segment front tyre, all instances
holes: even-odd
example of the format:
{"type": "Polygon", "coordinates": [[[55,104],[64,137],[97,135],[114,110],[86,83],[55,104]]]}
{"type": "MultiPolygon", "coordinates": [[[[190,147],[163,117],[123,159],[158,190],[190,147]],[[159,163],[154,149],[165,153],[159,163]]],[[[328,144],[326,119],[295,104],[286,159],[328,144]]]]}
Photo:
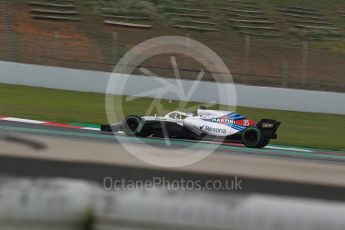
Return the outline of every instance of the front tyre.
{"type": "Polygon", "coordinates": [[[241,141],[246,147],[255,148],[261,148],[265,146],[269,143],[269,140],[264,138],[264,136],[262,132],[259,128],[255,127],[247,127],[243,132],[241,137],[241,141]]]}
{"type": "Polygon", "coordinates": [[[143,127],[143,123],[141,118],[138,116],[133,115],[129,116],[124,119],[123,126],[124,131],[127,136],[138,136],[140,133],[143,127]]]}

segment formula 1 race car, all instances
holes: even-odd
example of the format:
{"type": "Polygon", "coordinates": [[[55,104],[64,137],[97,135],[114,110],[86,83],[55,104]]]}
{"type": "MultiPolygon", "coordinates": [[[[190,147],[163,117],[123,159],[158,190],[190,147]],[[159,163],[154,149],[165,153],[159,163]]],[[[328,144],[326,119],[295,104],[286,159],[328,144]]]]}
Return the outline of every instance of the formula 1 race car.
{"type": "Polygon", "coordinates": [[[242,142],[245,146],[253,148],[261,148],[267,145],[271,139],[277,139],[276,132],[281,122],[269,119],[263,119],[257,123],[243,116],[233,112],[216,110],[211,110],[203,108],[199,108],[196,115],[178,111],[173,111],[162,117],[156,116],[141,116],[132,115],[125,118],[123,123],[111,125],[101,125],[101,132],[123,131],[127,136],[152,137],[162,137],[203,140],[206,139],[221,139],[222,141],[237,142],[242,142]]]}

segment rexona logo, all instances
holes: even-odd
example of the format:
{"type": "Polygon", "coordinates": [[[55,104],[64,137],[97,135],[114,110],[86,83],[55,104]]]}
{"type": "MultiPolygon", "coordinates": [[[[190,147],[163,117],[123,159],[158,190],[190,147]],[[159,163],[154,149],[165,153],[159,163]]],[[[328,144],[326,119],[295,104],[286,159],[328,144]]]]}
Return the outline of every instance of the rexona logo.
{"type": "Polygon", "coordinates": [[[204,131],[209,132],[219,133],[226,134],[226,129],[215,128],[208,126],[200,126],[200,129],[204,131]]]}
{"type": "Polygon", "coordinates": [[[234,120],[229,119],[217,118],[212,118],[211,121],[214,122],[221,123],[234,124],[234,120]]]}

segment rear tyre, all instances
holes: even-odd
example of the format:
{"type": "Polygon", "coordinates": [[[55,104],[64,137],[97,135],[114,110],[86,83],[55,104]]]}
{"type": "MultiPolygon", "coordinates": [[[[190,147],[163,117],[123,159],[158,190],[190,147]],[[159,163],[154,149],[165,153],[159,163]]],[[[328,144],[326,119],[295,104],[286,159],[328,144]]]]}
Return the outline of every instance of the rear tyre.
{"type": "Polygon", "coordinates": [[[124,131],[127,136],[138,136],[140,133],[143,127],[143,123],[141,118],[138,116],[133,115],[129,116],[124,119],[123,126],[124,131]]]}
{"type": "Polygon", "coordinates": [[[270,141],[269,139],[264,139],[261,143],[257,148],[262,148],[268,145],[270,141]]]}
{"type": "Polygon", "coordinates": [[[269,140],[265,139],[263,134],[261,130],[256,127],[248,127],[248,128],[244,130],[242,134],[241,141],[245,146],[252,148],[261,148],[265,146],[269,143],[269,140]]]}

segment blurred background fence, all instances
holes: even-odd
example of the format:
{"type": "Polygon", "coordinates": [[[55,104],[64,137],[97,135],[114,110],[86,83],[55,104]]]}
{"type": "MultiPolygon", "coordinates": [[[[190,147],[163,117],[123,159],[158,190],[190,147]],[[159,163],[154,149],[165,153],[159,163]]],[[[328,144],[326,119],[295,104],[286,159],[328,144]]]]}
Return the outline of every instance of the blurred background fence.
{"type": "MultiPolygon", "coordinates": [[[[242,41],[220,42],[203,41],[198,38],[194,38],[205,44],[218,54],[229,68],[235,83],[254,85],[309,89],[345,92],[345,55],[338,52],[310,49],[307,41],[301,42],[293,47],[282,46],[271,41],[255,39],[249,36],[245,36],[242,41]]],[[[106,38],[99,38],[98,44],[91,44],[80,39],[73,34],[67,35],[62,35],[57,31],[46,36],[29,36],[13,33],[10,28],[1,32],[2,41],[0,47],[0,58],[4,60],[35,64],[107,71],[112,71],[119,59],[132,47],[141,42],[135,39],[123,41],[120,33],[113,33],[113,36],[106,38]]],[[[168,56],[164,57],[154,57],[141,64],[158,75],[169,77],[173,75],[173,70],[168,56]]],[[[180,56],[177,61],[183,78],[194,79],[202,68],[198,63],[194,62],[187,57],[180,56]]]]}
{"type": "MultiPolygon", "coordinates": [[[[285,38],[264,38],[255,36],[241,35],[237,32],[232,31],[230,26],[221,26],[229,19],[224,16],[217,19],[217,28],[225,30],[223,31],[217,30],[217,33],[180,30],[165,25],[167,18],[160,19],[164,25],[158,24],[159,16],[152,23],[155,29],[131,29],[104,25],[103,18],[91,7],[84,2],[75,1],[73,7],[80,18],[76,21],[72,22],[48,20],[37,20],[33,19],[31,2],[1,0],[0,19],[0,59],[9,61],[75,68],[108,71],[112,71],[119,59],[130,49],[141,42],[151,38],[167,35],[177,35],[190,37],[204,44],[216,52],[223,60],[230,70],[235,83],[264,86],[269,86],[345,92],[345,54],[342,48],[342,40],[338,39],[336,45],[341,47],[337,50],[316,49],[312,44],[314,39],[298,39],[287,34],[285,38]]],[[[174,75],[170,60],[169,55],[161,55],[145,61],[142,65],[158,75],[170,77],[174,75]]],[[[202,67],[200,64],[185,56],[177,55],[177,61],[183,78],[190,79],[195,79],[202,67]]],[[[324,45],[327,49],[327,44],[333,40],[321,40],[316,47],[324,45]]],[[[221,12],[218,8],[211,17],[212,21],[221,12]]],[[[283,32],[285,23],[280,23],[281,31],[283,32]]],[[[205,80],[212,80],[211,76],[206,76],[205,80]]]]}

